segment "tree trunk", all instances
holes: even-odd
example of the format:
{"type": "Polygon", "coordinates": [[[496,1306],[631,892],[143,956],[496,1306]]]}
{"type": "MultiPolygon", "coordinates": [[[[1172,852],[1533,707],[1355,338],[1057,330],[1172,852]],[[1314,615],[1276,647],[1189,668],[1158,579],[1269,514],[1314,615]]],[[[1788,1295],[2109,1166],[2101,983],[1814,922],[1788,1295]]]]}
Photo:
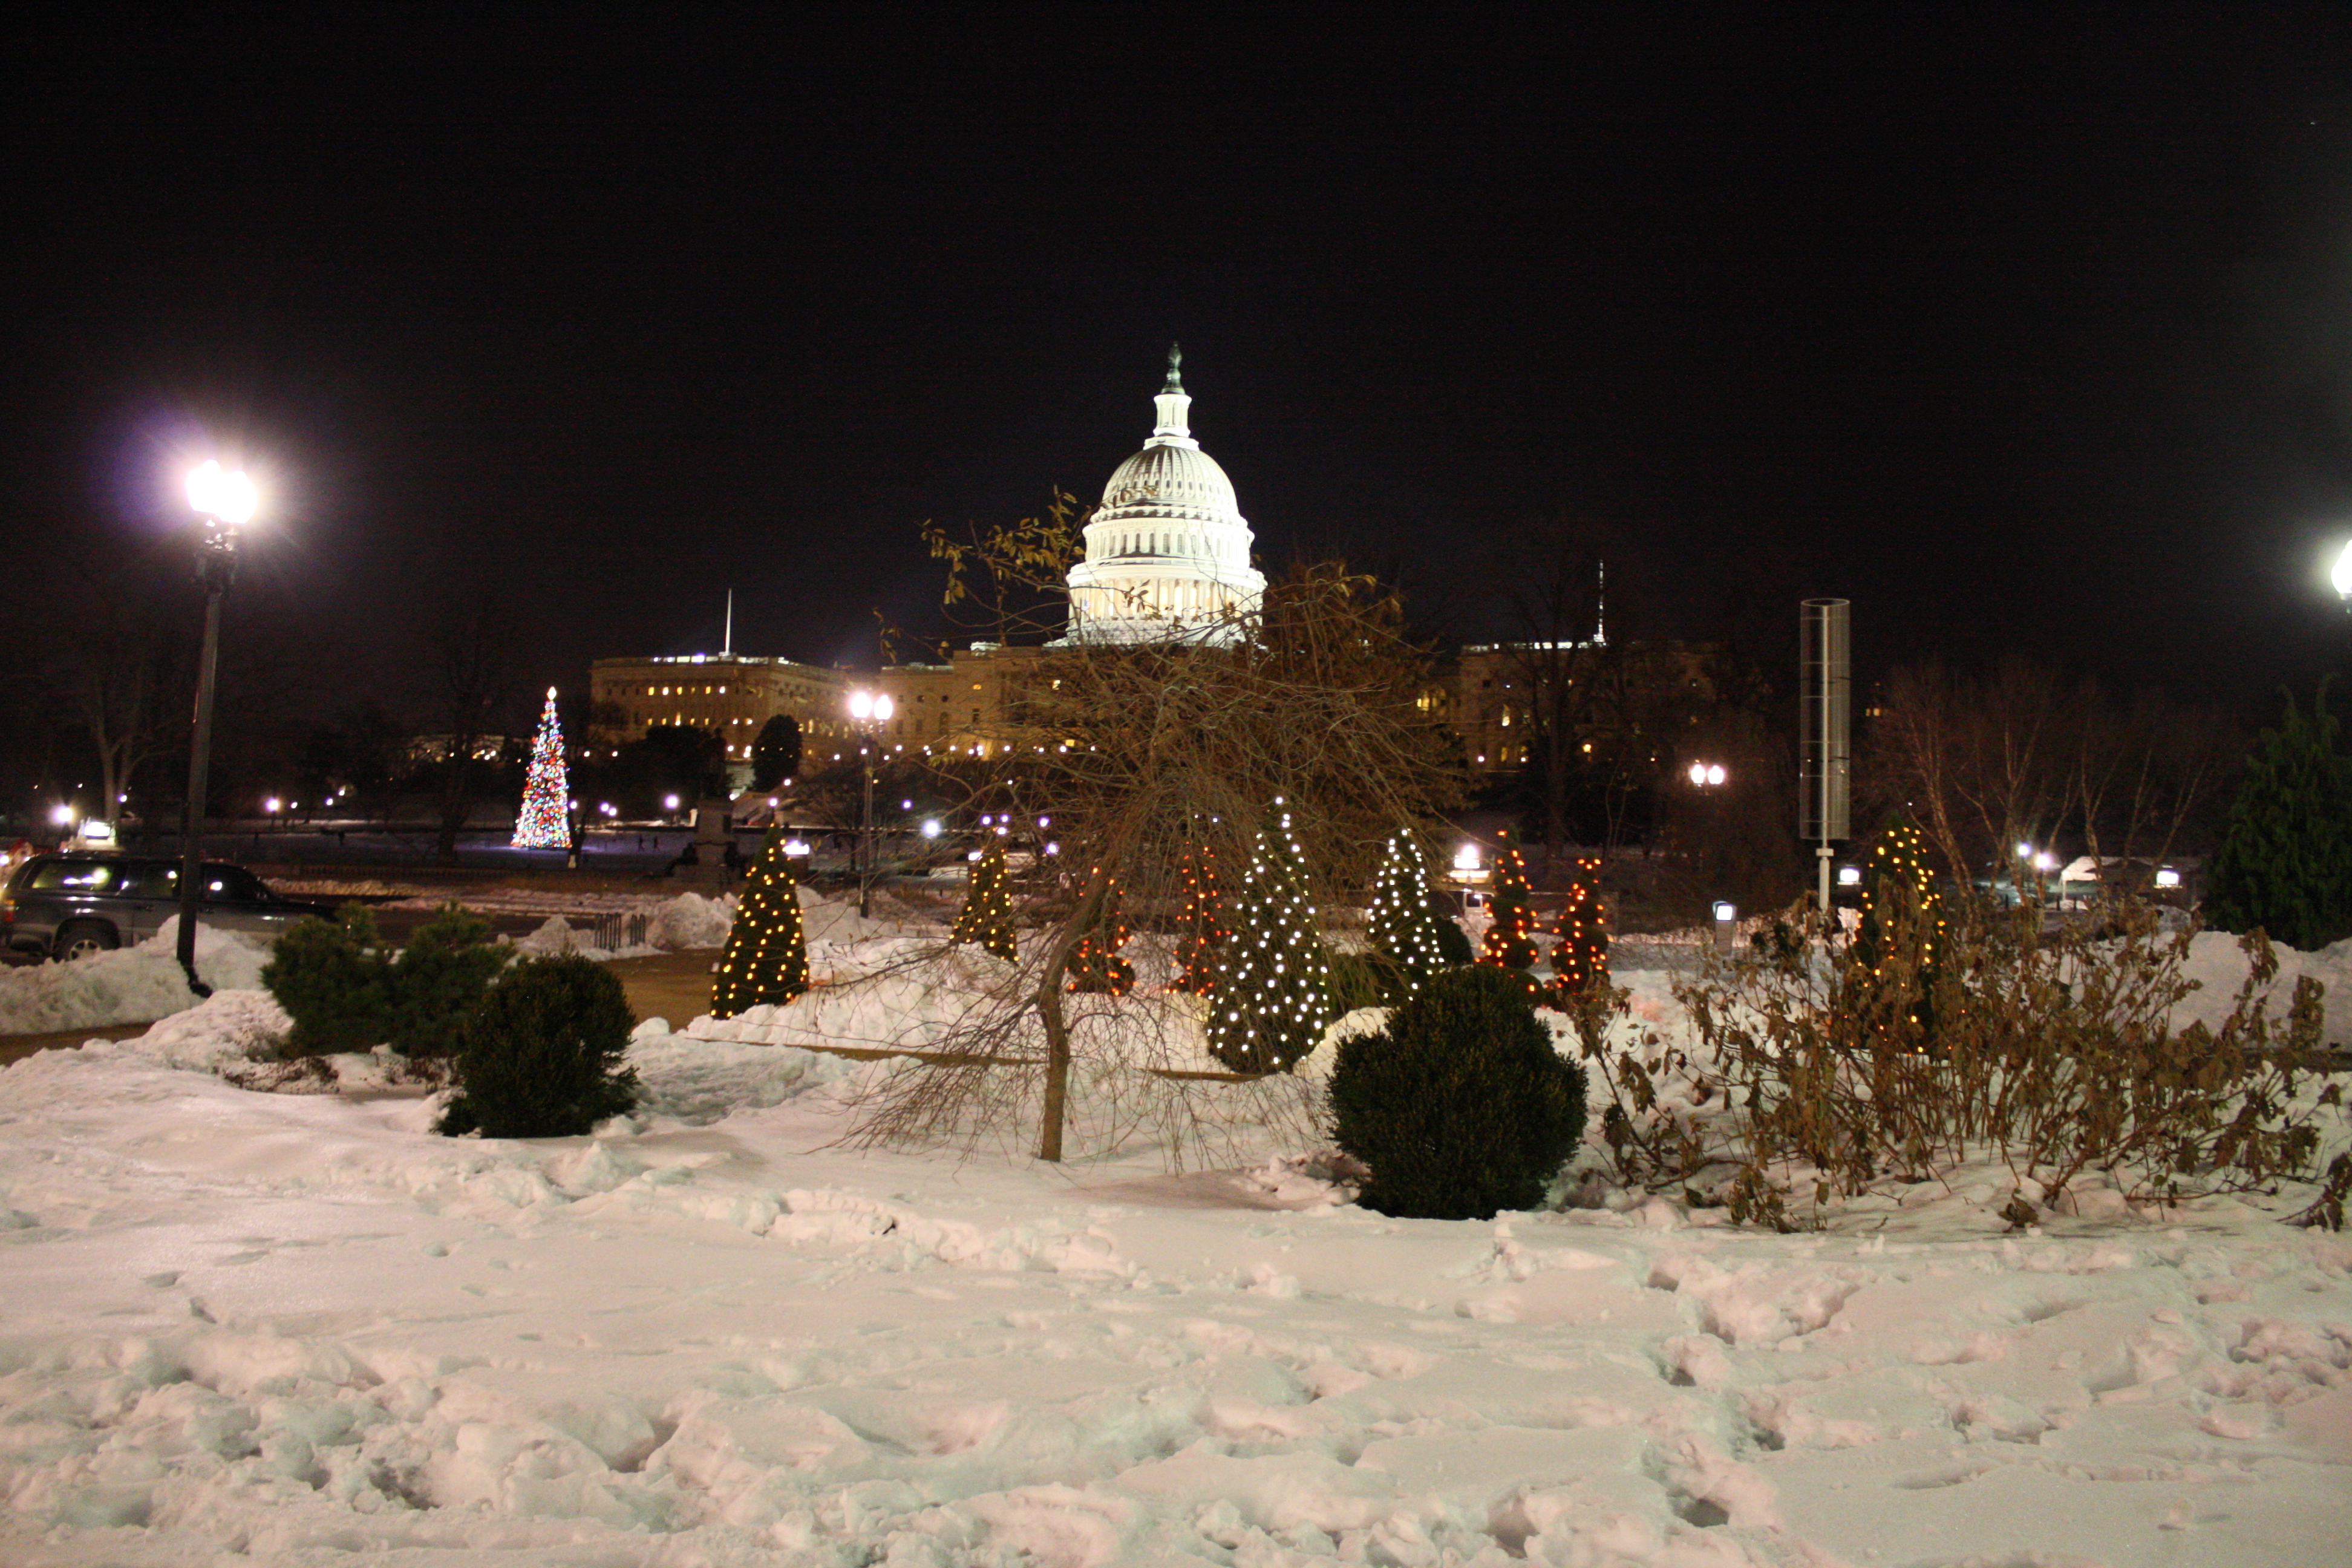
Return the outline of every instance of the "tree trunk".
{"type": "Polygon", "coordinates": [[[1058,935],[1043,968],[1036,998],[1047,1049],[1046,1072],[1041,1111],[1040,1159],[1058,1163],[1062,1158],[1070,1057],[1068,1030],[1061,1002],[1063,982],[1069,956],[1084,930],[1097,917],[1110,881],[1108,873],[1099,868],[1091,876],[1086,890],[1058,935]]]}

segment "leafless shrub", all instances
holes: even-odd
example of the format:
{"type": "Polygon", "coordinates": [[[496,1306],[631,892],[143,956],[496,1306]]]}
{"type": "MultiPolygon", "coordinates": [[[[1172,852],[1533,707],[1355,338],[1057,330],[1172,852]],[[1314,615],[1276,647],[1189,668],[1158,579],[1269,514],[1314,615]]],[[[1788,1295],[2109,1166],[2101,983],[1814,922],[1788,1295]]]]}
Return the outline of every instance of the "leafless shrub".
{"type": "Polygon", "coordinates": [[[1873,966],[1827,957],[1819,940],[1790,940],[1777,952],[1742,959],[1676,989],[1719,1077],[1706,1087],[1727,1097],[1720,1152],[1740,1169],[1728,1196],[1738,1217],[1784,1221],[1790,1184],[1810,1179],[1815,1203],[1857,1193],[1883,1177],[1924,1181],[1974,1157],[1998,1158],[2018,1182],[2017,1213],[2053,1201],[2086,1170],[2104,1170],[2134,1200],[2167,1203],[2206,1193],[2262,1188],[2305,1171],[2317,1149],[2317,1132],[2295,1096],[2303,1062],[2321,1040],[2323,987],[2301,978],[2283,1016],[2268,1007],[2277,961],[2259,932],[2242,942],[2251,968],[2221,1026],[2172,1027],[2169,1013],[2197,984],[2184,974],[2192,932],[2164,932],[2152,910],[2125,904],[2101,925],[2045,932],[2037,916],[1969,910],[1951,921],[1935,965],[1923,969],[1900,927],[1873,966]]]}

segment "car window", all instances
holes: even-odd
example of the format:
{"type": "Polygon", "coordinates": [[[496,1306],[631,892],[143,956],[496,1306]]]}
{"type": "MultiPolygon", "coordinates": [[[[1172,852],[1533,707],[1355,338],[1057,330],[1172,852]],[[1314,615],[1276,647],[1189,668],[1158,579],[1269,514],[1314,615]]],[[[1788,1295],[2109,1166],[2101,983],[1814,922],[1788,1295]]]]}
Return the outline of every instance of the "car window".
{"type": "Polygon", "coordinates": [[[37,868],[26,890],[98,893],[117,891],[122,883],[122,868],[117,863],[105,861],[64,860],[50,863],[37,868]]]}
{"type": "Polygon", "coordinates": [[[269,895],[257,878],[239,868],[218,865],[209,865],[205,868],[204,897],[208,900],[230,902],[258,902],[266,900],[269,895]]]}
{"type": "Polygon", "coordinates": [[[167,899],[176,897],[179,884],[179,867],[166,863],[150,863],[131,868],[126,891],[138,898],[167,899]]]}

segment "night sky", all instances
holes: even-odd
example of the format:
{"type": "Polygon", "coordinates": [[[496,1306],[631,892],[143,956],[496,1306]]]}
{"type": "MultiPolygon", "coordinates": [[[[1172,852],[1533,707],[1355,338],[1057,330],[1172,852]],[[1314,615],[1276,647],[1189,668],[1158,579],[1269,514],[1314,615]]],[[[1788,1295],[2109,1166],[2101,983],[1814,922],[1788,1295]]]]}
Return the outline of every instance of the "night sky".
{"type": "Polygon", "coordinates": [[[918,524],[1013,520],[1063,486],[1087,500],[1145,436],[1168,342],[1181,339],[1195,433],[1232,476],[1268,564],[1334,553],[1400,574],[1423,616],[1461,637],[1509,635],[1508,589],[1580,529],[1603,529],[1643,561],[1652,630],[1708,636],[1727,605],[1788,604],[1812,593],[1851,596],[1860,658],[1979,663],[2011,647],[2186,697],[2248,702],[2352,658],[2352,626],[2325,584],[2327,543],[2352,534],[2352,7],[1888,7],[1807,25],[1765,11],[1264,10],[1245,26],[1160,6],[743,12],[539,12],[490,24],[391,7],[327,19],[204,13],[201,27],[79,9],[12,38],[1,461],[16,549],[150,550],[185,524],[176,489],[185,460],[216,451],[266,475],[273,513],[241,593],[345,689],[394,697],[434,615],[487,592],[507,605],[541,679],[578,683],[591,657],[716,648],[723,590],[737,590],[737,647],[821,662],[872,660],[875,611],[922,623],[939,595],[918,524]]]}

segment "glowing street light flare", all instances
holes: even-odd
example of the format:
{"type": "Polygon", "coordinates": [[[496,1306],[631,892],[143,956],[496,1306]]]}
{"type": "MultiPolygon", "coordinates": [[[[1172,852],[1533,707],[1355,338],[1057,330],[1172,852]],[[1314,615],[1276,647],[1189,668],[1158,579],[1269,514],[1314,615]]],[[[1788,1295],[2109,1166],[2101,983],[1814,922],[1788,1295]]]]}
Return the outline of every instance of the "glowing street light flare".
{"type": "Polygon", "coordinates": [[[257,493],[250,479],[241,471],[225,471],[217,460],[208,459],[190,472],[185,485],[192,510],[231,526],[240,526],[251,520],[257,507],[257,493]]]}
{"type": "Polygon", "coordinates": [[[2347,541],[2331,572],[2331,584],[2344,601],[2347,613],[2352,613],[2352,541],[2347,541]]]}

